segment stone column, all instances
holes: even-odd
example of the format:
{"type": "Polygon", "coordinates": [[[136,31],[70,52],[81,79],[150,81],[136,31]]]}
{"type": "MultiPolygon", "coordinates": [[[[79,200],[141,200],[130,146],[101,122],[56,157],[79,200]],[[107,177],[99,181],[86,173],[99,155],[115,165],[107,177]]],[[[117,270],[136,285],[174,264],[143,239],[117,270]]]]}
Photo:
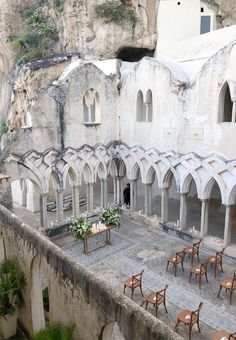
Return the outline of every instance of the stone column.
{"type": "Polygon", "coordinates": [[[232,206],[228,205],[226,205],[225,218],[224,236],[224,246],[228,246],[231,240],[231,234],[232,218],[231,214],[232,210],[232,206]]]}
{"type": "Polygon", "coordinates": [[[185,229],[187,226],[187,193],[181,193],[180,196],[180,227],[181,229],[185,229]]]}
{"type": "Polygon", "coordinates": [[[116,182],[117,180],[114,176],[113,181],[113,185],[114,195],[114,199],[113,201],[116,205],[117,201],[117,183],[116,182]]]}
{"type": "Polygon", "coordinates": [[[162,223],[164,223],[168,222],[168,211],[169,195],[169,188],[162,188],[161,206],[161,219],[162,223]]]}
{"type": "Polygon", "coordinates": [[[46,228],[48,224],[47,219],[47,196],[48,194],[46,193],[42,193],[44,194],[40,194],[40,223],[42,228],[46,228]]]}
{"type": "Polygon", "coordinates": [[[120,204],[122,199],[121,194],[121,178],[119,177],[118,176],[116,180],[117,188],[117,199],[116,203],[119,204],[120,204]]]}
{"type": "Polygon", "coordinates": [[[57,221],[59,221],[60,222],[63,218],[63,189],[57,189],[56,192],[56,205],[57,221]]]}
{"type": "Polygon", "coordinates": [[[104,208],[104,180],[102,179],[100,180],[101,184],[101,208],[104,208]]]}
{"type": "Polygon", "coordinates": [[[205,237],[203,236],[207,235],[208,231],[209,211],[209,200],[204,200],[206,199],[202,200],[201,213],[201,222],[200,233],[201,237],[205,237]]]}
{"type": "Polygon", "coordinates": [[[94,187],[93,183],[89,183],[90,197],[90,205],[89,209],[90,208],[89,212],[93,212],[94,208],[94,187]]]}
{"type": "Polygon", "coordinates": [[[80,213],[79,202],[79,186],[72,186],[72,202],[73,216],[75,217],[79,217],[80,213]]]}
{"type": "Polygon", "coordinates": [[[145,207],[144,212],[145,210],[145,215],[150,216],[152,211],[152,184],[145,184],[145,207]]]}
{"type": "Polygon", "coordinates": [[[135,180],[133,184],[133,188],[134,192],[133,193],[133,208],[135,212],[137,209],[137,180],[135,180]]]}
{"type": "Polygon", "coordinates": [[[233,103],[232,110],[232,122],[235,123],[236,121],[236,98],[232,99],[233,103]]]}
{"type": "Polygon", "coordinates": [[[107,206],[107,196],[108,192],[107,185],[107,179],[105,179],[103,180],[104,186],[104,199],[103,200],[104,204],[104,208],[108,207],[107,206]]]}
{"type": "Polygon", "coordinates": [[[25,180],[22,179],[20,182],[20,184],[22,192],[22,206],[25,207],[27,206],[27,188],[25,180]]]}
{"type": "Polygon", "coordinates": [[[133,211],[134,211],[134,180],[131,180],[130,183],[130,210],[133,211]]]}
{"type": "Polygon", "coordinates": [[[90,188],[89,183],[86,183],[86,192],[87,206],[87,211],[90,212],[90,188]]]}

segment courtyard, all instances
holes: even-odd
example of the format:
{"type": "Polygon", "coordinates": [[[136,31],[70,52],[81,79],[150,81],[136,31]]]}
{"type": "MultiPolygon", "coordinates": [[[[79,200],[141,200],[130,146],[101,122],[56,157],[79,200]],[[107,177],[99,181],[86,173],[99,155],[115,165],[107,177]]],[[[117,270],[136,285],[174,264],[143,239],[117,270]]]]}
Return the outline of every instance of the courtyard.
{"type": "MultiPolygon", "coordinates": [[[[200,321],[201,335],[198,331],[196,325],[192,331],[193,339],[211,339],[216,330],[226,330],[233,333],[236,329],[236,294],[233,295],[232,306],[229,305],[229,294],[222,291],[220,298],[217,298],[220,283],[223,278],[232,278],[233,274],[236,269],[236,260],[227,256],[223,255],[223,264],[224,274],[217,268],[216,279],[212,269],[208,265],[208,277],[209,283],[206,283],[205,278],[202,279],[202,289],[200,290],[198,285],[198,281],[192,278],[191,284],[188,283],[191,260],[187,257],[184,261],[184,273],[179,266],[177,269],[177,275],[175,278],[171,265],[166,273],[167,256],[174,255],[176,251],[182,250],[183,248],[192,245],[190,243],[170,235],[156,228],[144,226],[132,220],[127,213],[122,215],[121,226],[111,233],[112,246],[108,245],[93,251],[87,255],[83,254],[81,241],[76,242],[70,234],[63,234],[52,239],[52,241],[77,260],[96,274],[96,276],[104,280],[119,291],[123,291],[123,281],[128,277],[140,272],[144,268],[143,285],[144,295],[148,295],[152,291],[163,289],[168,283],[167,296],[167,305],[168,313],[165,312],[163,305],[159,307],[158,318],[168,325],[173,329],[177,320],[177,316],[181,309],[189,309],[196,310],[201,300],[204,304],[200,314],[200,321]]],[[[215,252],[200,245],[200,262],[202,263],[207,256],[215,254],[215,252]]],[[[141,304],[143,298],[137,288],[134,295],[134,300],[137,304],[141,304]]],[[[187,339],[188,329],[181,326],[178,333],[187,339]]],[[[89,240],[91,249],[99,244],[102,240],[97,239],[89,240]]],[[[149,305],[148,311],[155,316],[155,309],[149,305]]],[[[127,288],[126,295],[130,296],[130,292],[127,288]]],[[[196,257],[193,264],[197,263],[196,257]]]]}

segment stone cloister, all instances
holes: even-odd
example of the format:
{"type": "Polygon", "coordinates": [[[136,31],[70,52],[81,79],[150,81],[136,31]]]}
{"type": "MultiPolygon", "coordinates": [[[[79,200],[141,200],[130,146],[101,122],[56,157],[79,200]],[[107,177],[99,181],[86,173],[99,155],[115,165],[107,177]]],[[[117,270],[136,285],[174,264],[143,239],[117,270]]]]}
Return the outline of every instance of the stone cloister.
{"type": "MultiPolygon", "coordinates": [[[[177,218],[174,222],[176,227],[182,230],[192,226],[191,221],[187,221],[188,213],[188,204],[191,199],[189,195],[195,185],[196,197],[199,208],[199,225],[195,227],[199,230],[201,238],[208,235],[208,224],[212,211],[210,202],[213,198],[213,191],[218,187],[218,204],[224,206],[224,216],[223,237],[225,246],[230,245],[232,236],[236,193],[236,161],[226,161],[217,154],[204,158],[192,153],[183,156],[171,151],[162,153],[154,148],[144,150],[140,145],[130,147],[120,142],[116,142],[106,145],[98,144],[93,147],[85,145],[78,149],[68,148],[62,153],[50,148],[42,153],[30,151],[23,155],[11,155],[6,161],[9,172],[12,176],[12,181],[20,179],[24,182],[25,178],[34,183],[33,188],[38,190],[39,194],[41,217],[41,227],[47,227],[47,199],[49,192],[50,183],[52,183],[56,199],[57,221],[63,221],[63,193],[67,189],[68,179],[71,187],[73,206],[72,215],[77,217],[80,213],[79,200],[79,194],[82,183],[86,185],[87,211],[92,212],[94,208],[94,190],[96,182],[100,182],[100,206],[105,207],[108,203],[108,182],[112,188],[113,203],[121,205],[123,197],[124,180],[131,184],[131,205],[130,210],[133,212],[138,211],[146,216],[152,215],[155,209],[153,199],[154,181],[157,182],[160,195],[160,215],[157,220],[165,224],[170,221],[168,210],[170,197],[178,195],[180,209],[177,218]],[[138,207],[137,197],[142,194],[142,205],[138,207]],[[173,193],[172,181],[176,183],[174,188],[177,192],[173,193]],[[143,189],[139,189],[141,184],[143,189]]],[[[27,190],[24,183],[22,187],[22,196],[26,195],[27,190]]],[[[26,201],[25,197],[22,202],[26,201]]]]}

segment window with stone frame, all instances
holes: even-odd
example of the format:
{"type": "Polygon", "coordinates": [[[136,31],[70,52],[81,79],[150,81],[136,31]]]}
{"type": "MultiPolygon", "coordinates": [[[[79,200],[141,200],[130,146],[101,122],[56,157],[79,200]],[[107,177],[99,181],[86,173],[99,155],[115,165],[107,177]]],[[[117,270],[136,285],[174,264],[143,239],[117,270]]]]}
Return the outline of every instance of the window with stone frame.
{"type": "Polygon", "coordinates": [[[236,112],[235,110],[236,108],[231,98],[230,88],[228,82],[225,82],[220,92],[219,101],[219,109],[218,122],[235,122],[236,117],[235,116],[236,112]]]}
{"type": "Polygon", "coordinates": [[[90,124],[100,124],[100,106],[99,95],[95,90],[91,88],[85,92],[83,99],[83,107],[84,123],[89,125],[90,124]]]}
{"type": "Polygon", "coordinates": [[[140,89],[137,94],[136,107],[136,118],[137,122],[152,122],[153,108],[152,93],[153,92],[149,89],[146,94],[145,102],[144,99],[143,93],[140,89]]]}

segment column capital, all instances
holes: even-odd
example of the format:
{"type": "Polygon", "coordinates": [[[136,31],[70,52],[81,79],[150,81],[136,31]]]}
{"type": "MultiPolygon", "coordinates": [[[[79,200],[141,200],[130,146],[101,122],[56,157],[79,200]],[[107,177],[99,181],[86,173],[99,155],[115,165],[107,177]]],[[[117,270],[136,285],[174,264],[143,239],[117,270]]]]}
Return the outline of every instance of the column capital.
{"type": "Polygon", "coordinates": [[[48,195],[48,193],[41,193],[40,196],[43,197],[47,197],[48,195]]]}

